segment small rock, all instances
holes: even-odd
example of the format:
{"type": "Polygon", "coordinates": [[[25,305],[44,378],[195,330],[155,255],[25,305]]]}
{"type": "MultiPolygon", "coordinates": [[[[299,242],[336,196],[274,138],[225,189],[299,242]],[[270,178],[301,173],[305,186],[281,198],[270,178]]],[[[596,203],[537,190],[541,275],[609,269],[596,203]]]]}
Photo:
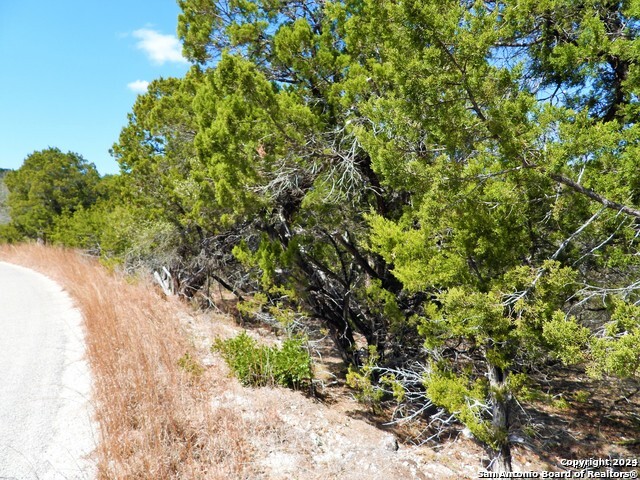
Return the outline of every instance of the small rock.
{"type": "Polygon", "coordinates": [[[383,439],[382,444],[383,448],[388,451],[392,451],[393,452],[398,451],[399,447],[397,440],[394,436],[390,435],[388,435],[383,439]]]}
{"type": "Polygon", "coordinates": [[[209,367],[213,366],[216,362],[216,360],[211,356],[207,356],[202,359],[202,363],[205,367],[209,367]]]}
{"type": "Polygon", "coordinates": [[[462,434],[465,438],[470,439],[474,438],[474,436],[470,429],[466,427],[462,430],[462,434]]]}

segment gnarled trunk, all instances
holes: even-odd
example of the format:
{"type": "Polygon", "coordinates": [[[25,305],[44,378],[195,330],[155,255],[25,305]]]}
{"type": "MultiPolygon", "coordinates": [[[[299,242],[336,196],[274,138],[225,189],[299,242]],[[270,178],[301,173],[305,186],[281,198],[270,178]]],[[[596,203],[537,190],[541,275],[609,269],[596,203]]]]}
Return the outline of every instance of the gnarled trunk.
{"type": "Polygon", "coordinates": [[[506,372],[501,368],[490,365],[488,375],[490,386],[490,394],[492,410],[492,425],[496,442],[491,450],[491,460],[489,469],[494,472],[511,472],[512,468],[511,447],[509,441],[510,415],[510,410],[511,396],[506,387],[506,372]]]}

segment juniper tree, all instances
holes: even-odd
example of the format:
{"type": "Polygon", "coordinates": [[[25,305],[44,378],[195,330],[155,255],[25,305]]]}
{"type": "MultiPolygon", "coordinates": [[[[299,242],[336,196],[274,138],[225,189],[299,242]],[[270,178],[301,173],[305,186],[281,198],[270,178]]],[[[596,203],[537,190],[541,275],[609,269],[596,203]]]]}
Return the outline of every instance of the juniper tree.
{"type": "Polygon", "coordinates": [[[64,153],[55,147],[35,152],[26,157],[20,168],[6,174],[5,183],[9,191],[7,202],[10,212],[12,224],[23,237],[34,239],[38,238],[46,241],[54,228],[56,221],[64,215],[73,214],[77,209],[86,208],[96,201],[96,186],[100,178],[95,166],[76,153],[64,153]]]}
{"type": "Polygon", "coordinates": [[[423,366],[421,395],[458,417],[490,451],[494,470],[509,470],[514,437],[513,400],[532,379],[528,372],[555,359],[566,363],[586,361],[592,374],[638,375],[637,264],[638,202],[638,82],[637,51],[638,7],[635,3],[550,0],[501,2],[356,0],[341,2],[180,0],[179,32],[186,56],[198,65],[191,85],[162,81],[140,100],[122,139],[121,159],[134,184],[158,193],[163,202],[148,198],[159,213],[205,230],[210,254],[234,251],[240,278],[281,306],[303,309],[325,320],[347,360],[354,361],[354,332],[361,332],[383,362],[423,366]],[[597,319],[589,312],[596,301],[605,306],[597,319]]]}
{"type": "Polygon", "coordinates": [[[276,299],[284,289],[290,307],[300,306],[325,321],[345,359],[356,362],[354,332],[363,333],[368,343],[383,347],[387,341],[390,322],[371,301],[371,280],[399,292],[399,283],[391,276],[382,258],[363,249],[364,211],[389,209],[390,200],[381,195],[378,179],[357,139],[345,126],[345,109],[339,90],[348,58],[336,29],[334,13],[321,2],[222,2],[208,3],[206,8],[199,2],[183,1],[179,29],[188,57],[204,66],[211,66],[213,58],[220,61],[207,69],[206,80],[195,99],[199,131],[195,143],[203,167],[200,175],[214,190],[218,207],[234,210],[224,214],[224,220],[233,224],[250,222],[254,240],[237,244],[236,253],[246,265],[257,269],[262,289],[276,299]]]}
{"type": "Polygon", "coordinates": [[[357,62],[345,84],[360,101],[358,135],[385,187],[410,195],[399,219],[369,214],[371,249],[383,256],[406,289],[430,297],[414,320],[429,352],[424,379],[427,397],[457,416],[492,451],[492,469],[511,470],[512,399],[529,367],[555,357],[569,363],[585,360],[590,345],[593,367],[629,375],[624,362],[637,374],[637,348],[632,347],[639,323],[628,302],[636,300],[637,283],[625,284],[637,270],[637,129],[635,118],[637,109],[636,6],[622,2],[382,2],[359,2],[362,15],[353,15],[345,22],[346,42],[357,62]],[[579,307],[590,297],[611,295],[623,291],[627,302],[610,309],[613,313],[603,332],[587,328],[578,321],[586,319],[579,307]]]}

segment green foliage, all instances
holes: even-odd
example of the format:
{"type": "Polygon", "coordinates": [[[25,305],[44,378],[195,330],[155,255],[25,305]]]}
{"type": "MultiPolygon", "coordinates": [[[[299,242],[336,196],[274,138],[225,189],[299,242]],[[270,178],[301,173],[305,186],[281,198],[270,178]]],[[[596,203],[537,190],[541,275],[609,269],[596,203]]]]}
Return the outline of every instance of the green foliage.
{"type": "Polygon", "coordinates": [[[557,312],[550,321],[545,323],[543,327],[543,338],[549,343],[553,355],[560,359],[566,365],[584,362],[584,354],[592,333],[585,327],[580,325],[574,317],[567,317],[561,312],[557,312]]]}
{"type": "Polygon", "coordinates": [[[210,188],[195,175],[198,167],[193,142],[197,129],[192,104],[195,93],[202,80],[202,74],[194,69],[183,79],[170,78],[153,81],[145,94],[138,97],[129,118],[129,124],[123,128],[118,142],[113,146],[112,153],[121,166],[121,178],[115,186],[128,205],[138,208],[138,213],[150,221],[163,221],[172,223],[185,232],[203,223],[208,225],[210,209],[206,204],[212,194],[210,188]]]}
{"type": "Polygon", "coordinates": [[[586,404],[590,399],[592,395],[589,391],[585,390],[581,390],[574,392],[574,398],[575,402],[582,404],[586,404]]]}
{"type": "Polygon", "coordinates": [[[243,241],[232,250],[233,255],[243,264],[250,268],[253,267],[257,268],[261,273],[259,280],[260,284],[266,292],[274,288],[274,284],[275,270],[280,263],[284,253],[280,245],[276,242],[270,241],[266,235],[263,235],[258,248],[253,253],[243,241]]]}
{"type": "Polygon", "coordinates": [[[9,223],[9,224],[0,225],[0,243],[16,243],[23,239],[23,237],[21,233],[13,224],[9,223]]]}
{"type": "MultiPolygon", "coordinates": [[[[553,395],[544,391],[536,385],[528,374],[524,373],[514,373],[508,376],[507,386],[509,390],[519,402],[540,403],[560,409],[568,409],[569,405],[562,395],[553,395]]],[[[576,394],[576,402],[582,396],[576,394]]]]}
{"type": "Polygon", "coordinates": [[[20,168],[7,174],[5,178],[5,183],[9,190],[8,202],[13,226],[25,237],[34,239],[39,238],[45,240],[52,234],[56,221],[62,216],[71,215],[77,210],[90,207],[97,199],[96,187],[99,181],[99,176],[94,166],[79,155],[71,152],[65,154],[53,147],[45,150],[33,153],[27,157],[20,168]]]}
{"type": "MultiPolygon", "coordinates": [[[[306,313],[322,320],[346,360],[355,365],[355,334],[360,333],[373,351],[366,365],[349,373],[349,381],[372,406],[381,401],[380,381],[403,397],[397,383],[375,377],[377,365],[433,366],[425,381],[425,395],[458,418],[496,452],[508,449],[511,398],[540,400],[528,367],[545,368],[550,357],[568,364],[587,362],[592,375],[638,376],[640,354],[637,300],[640,130],[640,10],[632,3],[557,0],[490,2],[365,0],[358,2],[304,2],[180,0],[179,34],[186,56],[197,64],[184,79],[157,79],[137,101],[113,152],[122,167],[121,185],[106,186],[124,201],[72,202],[53,215],[37,205],[18,213],[15,225],[35,236],[44,231],[58,241],[118,255],[133,264],[170,265],[195,282],[211,271],[243,299],[242,313],[258,310],[286,324],[306,313]],[[604,302],[608,309],[595,319],[590,305],[604,302]]],[[[216,345],[246,383],[278,383],[273,367],[280,359],[279,349],[260,347],[246,335],[216,345]]],[[[308,378],[303,370],[282,382],[292,384],[308,378]]],[[[305,363],[294,344],[289,354],[299,366],[305,363]]]]}
{"type": "Polygon", "coordinates": [[[244,331],[236,337],[225,340],[219,340],[212,346],[212,350],[220,353],[240,381],[245,385],[256,386],[278,385],[297,389],[302,388],[310,383],[313,376],[310,356],[302,341],[295,339],[288,339],[284,340],[281,347],[272,347],[260,345],[244,331]]]}
{"type": "Polygon", "coordinates": [[[381,357],[377,353],[375,346],[370,346],[366,362],[361,367],[357,369],[350,365],[346,378],[347,385],[356,391],[355,396],[358,401],[368,406],[372,411],[377,412],[380,410],[380,404],[384,396],[384,390],[377,385],[374,377],[377,365],[381,357]]]}
{"type": "Polygon", "coordinates": [[[9,209],[7,204],[8,194],[8,189],[5,184],[4,178],[9,171],[9,170],[0,169],[0,226],[9,223],[10,221],[9,209]]]}
{"type": "Polygon", "coordinates": [[[114,224],[110,221],[115,220],[115,215],[103,207],[94,207],[88,209],[80,208],[70,215],[65,215],[58,218],[50,235],[50,240],[55,243],[63,244],[70,247],[82,249],[96,255],[106,254],[108,251],[119,250],[113,246],[106,245],[103,239],[108,235],[110,230],[114,224]]]}
{"type": "Polygon", "coordinates": [[[391,292],[383,287],[381,280],[375,279],[367,287],[364,296],[370,309],[379,315],[387,319],[390,325],[390,331],[397,333],[405,321],[404,315],[398,303],[397,297],[391,292]]]}
{"type": "Polygon", "coordinates": [[[605,375],[614,375],[622,377],[640,377],[640,306],[617,300],[614,304],[611,319],[605,326],[603,335],[592,340],[590,352],[592,357],[589,366],[589,373],[595,377],[601,377],[605,375]]]}
{"type": "Polygon", "coordinates": [[[22,236],[15,226],[10,221],[10,209],[7,202],[9,192],[4,179],[9,170],[0,169],[0,244],[5,243],[11,243],[18,242],[22,237],[22,236]]]}
{"type": "Polygon", "coordinates": [[[494,447],[500,444],[500,440],[497,436],[498,432],[494,432],[489,422],[482,418],[482,414],[487,395],[487,383],[479,379],[472,383],[465,379],[454,374],[449,370],[433,366],[432,370],[425,378],[426,394],[435,405],[442,407],[456,416],[461,422],[465,424],[477,439],[494,447]]]}

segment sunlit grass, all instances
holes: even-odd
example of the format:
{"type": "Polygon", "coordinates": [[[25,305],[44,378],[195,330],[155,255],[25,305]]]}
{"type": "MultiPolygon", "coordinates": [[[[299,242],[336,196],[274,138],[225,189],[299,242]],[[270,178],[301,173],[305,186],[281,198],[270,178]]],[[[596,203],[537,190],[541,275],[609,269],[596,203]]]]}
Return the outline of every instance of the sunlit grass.
{"type": "Polygon", "coordinates": [[[93,398],[100,435],[99,447],[96,453],[99,479],[188,479],[249,478],[251,448],[248,438],[252,427],[230,408],[212,408],[210,400],[213,389],[224,389],[227,377],[213,379],[214,371],[205,371],[194,377],[194,372],[181,366],[180,359],[190,352],[191,348],[177,319],[178,302],[161,298],[154,287],[145,281],[132,282],[110,272],[94,260],[69,250],[32,245],[0,248],[0,259],[25,266],[41,272],[60,283],[71,295],[83,313],[86,327],[87,355],[94,377],[93,398]]]}

